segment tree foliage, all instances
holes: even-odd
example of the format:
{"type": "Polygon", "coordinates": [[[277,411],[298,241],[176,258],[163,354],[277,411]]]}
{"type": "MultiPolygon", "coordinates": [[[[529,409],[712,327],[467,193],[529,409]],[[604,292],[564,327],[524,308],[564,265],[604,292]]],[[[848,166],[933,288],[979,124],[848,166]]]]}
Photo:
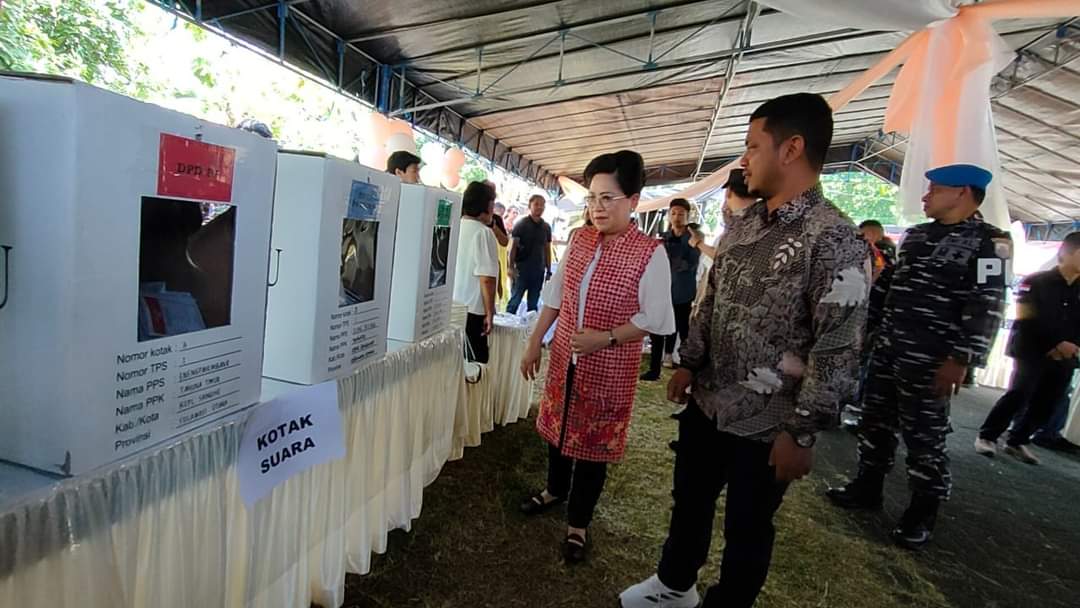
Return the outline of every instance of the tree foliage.
{"type": "MultiPolygon", "coordinates": [[[[35,72],[71,76],[97,86],[221,124],[234,126],[247,117],[267,123],[281,147],[323,152],[347,159],[363,158],[373,145],[369,122],[370,109],[308,79],[159,9],[149,8],[146,0],[0,0],[0,70],[35,72]]],[[[484,161],[471,158],[464,168],[460,188],[473,179],[493,179],[498,183],[501,197],[508,202],[524,198],[531,187],[510,178],[501,169],[489,171],[484,161]]],[[[421,147],[427,138],[417,135],[417,147],[421,147]]]]}
{"type": "Polygon", "coordinates": [[[131,17],[145,7],[140,0],[6,0],[0,9],[0,69],[66,75],[138,98],[145,99],[152,94],[152,87],[147,66],[128,55],[131,44],[143,34],[131,17]]]}
{"type": "Polygon", "coordinates": [[[898,187],[872,174],[859,171],[823,174],[821,180],[825,196],[857,223],[864,220],[875,219],[886,225],[895,225],[901,223],[898,205],[898,187]]]}
{"type": "Polygon", "coordinates": [[[480,164],[473,160],[468,160],[462,171],[462,181],[467,183],[475,181],[480,182],[486,181],[488,178],[488,172],[480,164]]]}

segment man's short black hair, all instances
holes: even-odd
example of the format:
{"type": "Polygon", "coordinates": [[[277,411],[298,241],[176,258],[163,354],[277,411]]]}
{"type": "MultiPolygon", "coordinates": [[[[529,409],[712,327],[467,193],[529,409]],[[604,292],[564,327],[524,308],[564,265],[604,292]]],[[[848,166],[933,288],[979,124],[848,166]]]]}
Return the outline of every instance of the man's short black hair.
{"type": "Polygon", "coordinates": [[[587,166],[584,172],[584,180],[587,188],[596,174],[614,174],[616,180],[624,195],[631,196],[641,193],[646,181],[643,159],[639,153],[629,150],[622,150],[615,153],[603,154],[594,158],[587,166]]]}
{"type": "Polygon", "coordinates": [[[1065,236],[1059,248],[1059,255],[1070,255],[1074,253],[1078,250],[1080,250],[1080,232],[1072,232],[1065,236]]]}
{"type": "Polygon", "coordinates": [[[396,176],[396,169],[406,173],[409,166],[415,164],[419,165],[422,161],[421,158],[414,154],[404,150],[400,150],[392,153],[387,160],[387,172],[396,176]]]}
{"type": "Polygon", "coordinates": [[[974,186],[970,186],[971,191],[974,199],[979,206],[984,202],[986,196],[986,192],[984,189],[974,186]]]}
{"type": "Polygon", "coordinates": [[[878,220],[869,219],[864,221],[859,224],[859,229],[861,230],[867,228],[876,228],[884,231],[884,227],[878,220]]]}
{"type": "Polygon", "coordinates": [[[670,203],[669,208],[680,207],[684,209],[689,213],[691,210],[691,206],[688,200],[684,198],[674,198],[670,203]]]}
{"type": "Polygon", "coordinates": [[[818,94],[798,93],[774,98],[757,108],[750,118],[751,122],[758,119],[765,119],[764,129],[771,135],[777,144],[795,136],[801,136],[805,142],[805,155],[812,168],[818,171],[822,170],[828,150],[831,145],[833,133],[833,120],[832,111],[826,100],[818,94]]]}
{"type": "Polygon", "coordinates": [[[744,173],[742,169],[733,169],[730,172],[724,188],[730,191],[740,198],[747,199],[754,197],[750,192],[746,183],[744,173]]]}
{"type": "Polygon", "coordinates": [[[496,196],[495,189],[488,184],[474,181],[469,183],[464,192],[462,200],[462,214],[471,217],[477,217],[489,211],[494,203],[496,196]]]}

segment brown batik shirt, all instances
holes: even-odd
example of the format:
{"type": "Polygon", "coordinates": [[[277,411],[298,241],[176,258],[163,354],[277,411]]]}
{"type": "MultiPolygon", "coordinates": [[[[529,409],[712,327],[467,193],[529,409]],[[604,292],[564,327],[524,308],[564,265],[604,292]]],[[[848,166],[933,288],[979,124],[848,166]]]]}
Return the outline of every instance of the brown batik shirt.
{"type": "Polygon", "coordinates": [[[841,400],[854,394],[871,276],[869,249],[850,220],[824,197],[819,184],[769,214],[764,200],[750,207],[720,240],[705,295],[691,322],[689,336],[680,351],[681,365],[695,373],[691,394],[701,410],[716,421],[718,430],[763,441],[772,441],[778,433],[785,430],[795,435],[814,433],[832,425],[841,400]]]}

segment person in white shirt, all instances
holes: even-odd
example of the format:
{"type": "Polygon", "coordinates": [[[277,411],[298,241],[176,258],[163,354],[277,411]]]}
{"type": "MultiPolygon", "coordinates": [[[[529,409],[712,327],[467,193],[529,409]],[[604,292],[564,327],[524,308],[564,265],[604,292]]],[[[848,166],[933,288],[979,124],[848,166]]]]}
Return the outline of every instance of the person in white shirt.
{"type": "Polygon", "coordinates": [[[470,349],[470,360],[487,364],[489,357],[488,336],[492,330],[495,311],[496,282],[499,274],[498,244],[490,226],[496,193],[493,187],[483,182],[470,182],[463,195],[462,215],[457,256],[457,279],[454,285],[454,302],[467,306],[466,336],[470,349]]]}

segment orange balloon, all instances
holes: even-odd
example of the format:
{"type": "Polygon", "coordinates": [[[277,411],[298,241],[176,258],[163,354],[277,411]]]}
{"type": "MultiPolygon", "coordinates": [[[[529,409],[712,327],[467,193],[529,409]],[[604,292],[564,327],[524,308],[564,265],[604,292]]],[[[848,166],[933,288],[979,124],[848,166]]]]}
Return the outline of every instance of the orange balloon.
{"type": "Polygon", "coordinates": [[[456,169],[451,169],[444,166],[442,181],[443,186],[450,189],[456,188],[460,182],[460,168],[456,169]]]}
{"type": "Polygon", "coordinates": [[[408,135],[409,137],[413,137],[413,130],[410,124],[404,121],[396,119],[391,119],[388,121],[389,127],[389,136],[398,133],[402,133],[408,135]]]}
{"type": "Polygon", "coordinates": [[[369,116],[369,128],[372,135],[372,143],[381,148],[390,134],[390,122],[383,115],[373,112],[369,116]]]}
{"type": "Polygon", "coordinates": [[[456,174],[466,162],[465,154],[458,148],[452,147],[446,151],[444,158],[444,167],[448,169],[452,169],[456,174]]]}
{"type": "Polygon", "coordinates": [[[381,168],[385,167],[388,154],[385,149],[386,143],[390,136],[390,121],[380,114],[375,112],[371,112],[368,117],[369,129],[370,136],[366,142],[369,149],[367,156],[371,162],[370,166],[374,168],[381,168]]]}

